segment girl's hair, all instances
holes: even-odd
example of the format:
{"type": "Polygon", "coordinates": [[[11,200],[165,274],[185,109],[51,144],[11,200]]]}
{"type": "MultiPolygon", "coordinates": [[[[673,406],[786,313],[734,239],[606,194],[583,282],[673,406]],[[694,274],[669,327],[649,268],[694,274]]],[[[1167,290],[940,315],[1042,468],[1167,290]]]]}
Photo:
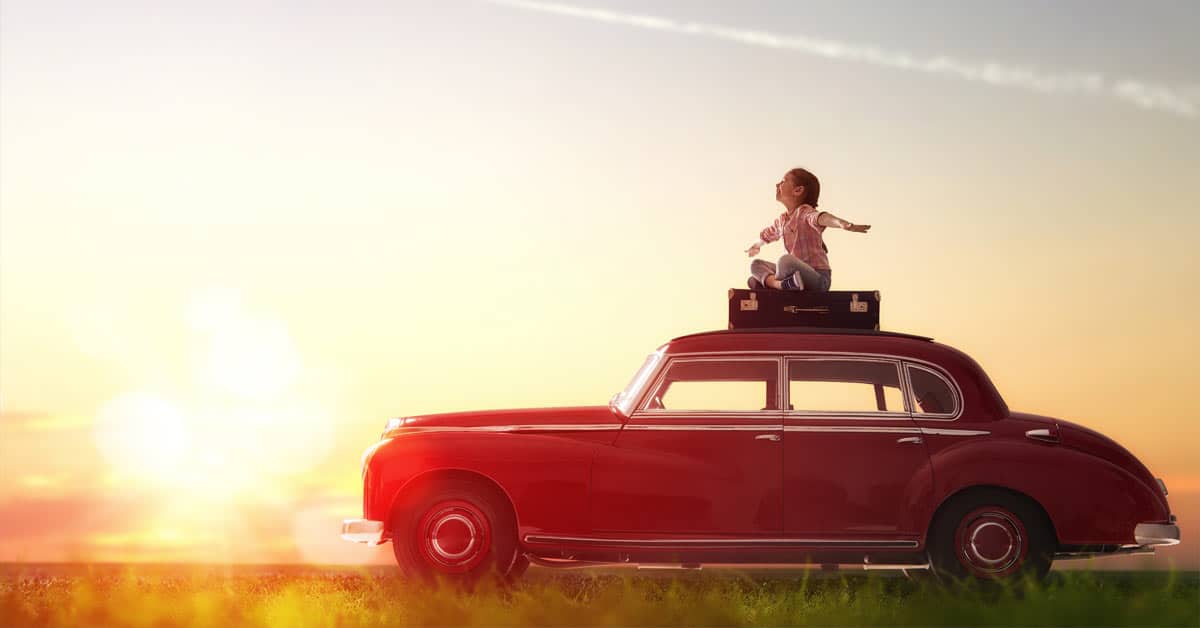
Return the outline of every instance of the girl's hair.
{"type": "Polygon", "coordinates": [[[820,183],[816,176],[807,170],[802,168],[794,168],[787,173],[793,177],[794,184],[803,187],[805,191],[803,203],[817,208],[820,192],[820,183]]]}

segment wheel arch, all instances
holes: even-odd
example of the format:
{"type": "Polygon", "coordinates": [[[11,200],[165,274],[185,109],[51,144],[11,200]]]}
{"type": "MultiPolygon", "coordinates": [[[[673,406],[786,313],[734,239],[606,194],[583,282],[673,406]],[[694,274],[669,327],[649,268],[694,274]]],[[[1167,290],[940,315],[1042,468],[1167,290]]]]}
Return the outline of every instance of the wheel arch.
{"type": "Polygon", "coordinates": [[[1034,507],[1035,511],[1040,514],[1056,546],[1059,544],[1059,537],[1053,521],[1046,509],[1040,502],[1024,492],[1009,487],[992,484],[978,484],[960,488],[943,499],[934,510],[925,529],[924,542],[925,547],[929,547],[931,534],[941,515],[951,506],[965,500],[985,496],[990,493],[1002,493],[1023,501],[1034,507]]]}
{"type": "Polygon", "coordinates": [[[492,478],[476,470],[456,468],[439,468],[425,471],[404,483],[391,500],[384,523],[384,537],[391,537],[395,510],[407,502],[416,498],[439,483],[459,481],[475,484],[496,498],[497,502],[511,519],[515,530],[519,522],[514,501],[505,489],[492,478]]]}

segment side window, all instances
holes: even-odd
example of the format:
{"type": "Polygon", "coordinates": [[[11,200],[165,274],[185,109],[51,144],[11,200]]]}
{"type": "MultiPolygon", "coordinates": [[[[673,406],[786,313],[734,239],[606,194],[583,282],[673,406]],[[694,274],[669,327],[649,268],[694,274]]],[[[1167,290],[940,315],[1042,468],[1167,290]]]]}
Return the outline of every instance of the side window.
{"type": "Polygon", "coordinates": [[[913,408],[913,415],[952,415],[957,412],[957,405],[956,398],[949,384],[942,376],[927,368],[908,363],[907,368],[912,390],[913,408]]]}
{"type": "Polygon", "coordinates": [[[777,408],[776,396],[778,364],[775,360],[726,360],[683,359],[672,361],[659,385],[652,392],[645,405],[646,410],[692,411],[757,411],[777,408]]]}
{"type": "Polygon", "coordinates": [[[788,374],[789,410],[819,412],[905,412],[899,378],[898,363],[876,360],[828,359],[789,359],[788,374]]]}

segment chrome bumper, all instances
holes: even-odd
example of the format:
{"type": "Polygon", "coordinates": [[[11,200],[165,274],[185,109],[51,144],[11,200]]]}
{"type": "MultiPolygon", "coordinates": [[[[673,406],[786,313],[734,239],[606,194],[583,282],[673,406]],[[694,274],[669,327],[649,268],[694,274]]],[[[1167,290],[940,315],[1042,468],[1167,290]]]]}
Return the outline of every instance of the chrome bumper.
{"type": "Polygon", "coordinates": [[[1180,533],[1179,528],[1176,524],[1150,523],[1140,523],[1135,528],[1135,541],[1140,546],[1168,546],[1180,543],[1180,533]]]}
{"type": "Polygon", "coordinates": [[[360,543],[366,543],[374,545],[380,544],[383,531],[383,522],[361,519],[344,519],[342,525],[342,530],[341,537],[345,540],[360,543]]]}

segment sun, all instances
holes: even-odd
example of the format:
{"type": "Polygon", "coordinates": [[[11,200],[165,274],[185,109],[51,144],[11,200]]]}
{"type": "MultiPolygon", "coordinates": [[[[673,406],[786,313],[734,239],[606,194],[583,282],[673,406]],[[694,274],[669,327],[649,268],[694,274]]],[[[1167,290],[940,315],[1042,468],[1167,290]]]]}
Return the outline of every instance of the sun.
{"type": "Polygon", "coordinates": [[[94,422],[94,440],[101,454],[114,470],[135,476],[158,477],[172,475],[180,469],[190,447],[191,439],[186,419],[175,405],[152,393],[132,392],[116,397],[104,404],[99,411],[94,422]]]}

